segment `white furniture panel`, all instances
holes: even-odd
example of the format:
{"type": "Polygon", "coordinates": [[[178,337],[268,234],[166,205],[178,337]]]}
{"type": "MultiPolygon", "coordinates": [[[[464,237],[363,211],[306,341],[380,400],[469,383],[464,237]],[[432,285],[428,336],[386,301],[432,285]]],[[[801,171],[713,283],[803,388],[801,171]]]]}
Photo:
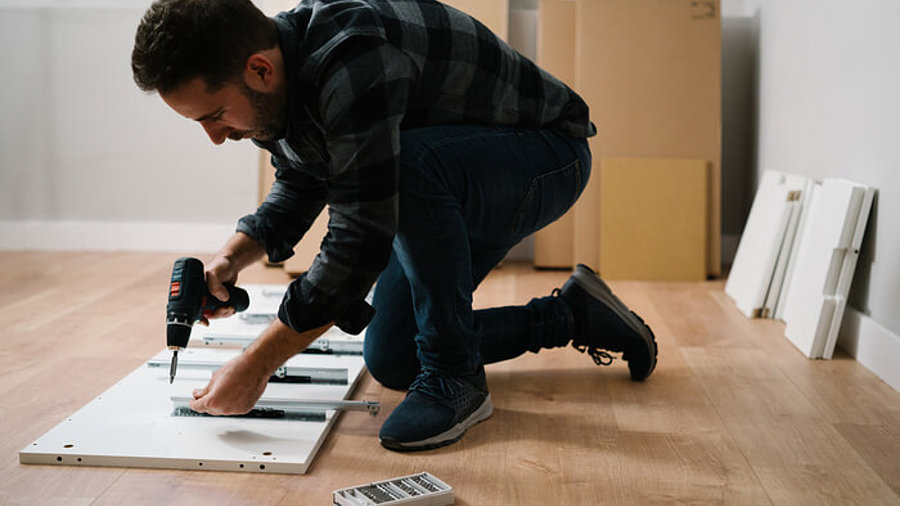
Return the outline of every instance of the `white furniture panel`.
{"type": "MultiPolygon", "coordinates": [[[[270,382],[256,407],[262,410],[257,417],[213,417],[195,413],[172,401],[191,397],[193,390],[207,385],[214,370],[241,353],[240,349],[206,346],[203,336],[194,335],[190,347],[180,352],[181,363],[173,384],[169,384],[168,365],[172,352],[164,350],[20,452],[20,463],[239,471],[250,472],[305,473],[335,421],[336,411],[321,408],[322,404],[350,409],[360,409],[359,403],[340,402],[349,398],[364,369],[361,353],[363,335],[351,336],[334,328],[322,337],[324,343],[340,341],[342,349],[350,349],[352,354],[342,354],[336,345],[328,349],[332,354],[300,354],[289,359],[279,371],[303,382],[270,382]],[[266,401],[310,403],[320,406],[301,416],[286,410],[266,410],[266,401]]],[[[250,295],[250,307],[241,316],[214,320],[209,329],[195,325],[201,334],[221,328],[245,345],[253,341],[273,318],[286,287],[281,285],[244,285],[250,295]]],[[[378,411],[372,402],[361,407],[374,414],[378,411]]]]}
{"type": "Polygon", "coordinates": [[[732,298],[742,313],[749,317],[768,316],[763,312],[771,290],[773,307],[781,290],[780,276],[775,276],[780,261],[783,273],[787,266],[788,256],[784,248],[786,236],[798,211],[798,200],[807,182],[806,178],[791,176],[775,170],[767,170],[763,175],[746,224],[725,289],[726,294],[732,298]]]}
{"type": "Polygon", "coordinates": [[[797,249],[797,258],[792,274],[784,315],[786,323],[785,336],[802,352],[811,358],[831,358],[847,299],[874,193],[872,188],[845,180],[827,179],[815,189],[810,205],[809,213],[797,249]]]}
{"type": "MultiPolygon", "coordinates": [[[[179,372],[174,384],[168,385],[168,369],[143,365],[20,452],[20,463],[209,470],[250,472],[305,473],[336,419],[336,411],[326,411],[321,418],[297,419],[195,416],[180,416],[173,408],[172,397],[185,396],[208,382],[210,370],[189,369],[179,372]]],[[[343,363],[356,362],[349,372],[350,382],[345,385],[327,385],[270,383],[260,402],[269,398],[304,400],[343,400],[349,397],[363,369],[362,357],[342,357],[343,363]]]]}

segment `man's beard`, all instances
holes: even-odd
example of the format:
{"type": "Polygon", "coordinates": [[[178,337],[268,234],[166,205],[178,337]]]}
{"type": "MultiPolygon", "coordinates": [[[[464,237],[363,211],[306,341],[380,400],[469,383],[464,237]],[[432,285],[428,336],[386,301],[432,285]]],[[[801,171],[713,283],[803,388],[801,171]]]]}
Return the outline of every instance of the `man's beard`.
{"type": "Polygon", "coordinates": [[[241,133],[241,137],[249,136],[258,140],[268,141],[280,137],[284,132],[286,121],[286,112],[284,92],[268,94],[259,92],[251,88],[241,80],[241,91],[249,101],[255,113],[253,130],[241,133]]]}

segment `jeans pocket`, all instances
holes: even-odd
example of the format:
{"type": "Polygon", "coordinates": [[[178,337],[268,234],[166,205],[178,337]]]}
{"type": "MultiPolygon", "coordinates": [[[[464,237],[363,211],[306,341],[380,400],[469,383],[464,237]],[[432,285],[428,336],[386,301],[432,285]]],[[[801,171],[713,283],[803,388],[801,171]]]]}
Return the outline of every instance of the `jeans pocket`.
{"type": "Polygon", "coordinates": [[[513,233],[524,237],[548,225],[563,215],[575,202],[580,193],[582,173],[580,169],[580,161],[576,159],[567,166],[535,177],[530,182],[524,198],[515,216],[513,224],[513,233]]]}

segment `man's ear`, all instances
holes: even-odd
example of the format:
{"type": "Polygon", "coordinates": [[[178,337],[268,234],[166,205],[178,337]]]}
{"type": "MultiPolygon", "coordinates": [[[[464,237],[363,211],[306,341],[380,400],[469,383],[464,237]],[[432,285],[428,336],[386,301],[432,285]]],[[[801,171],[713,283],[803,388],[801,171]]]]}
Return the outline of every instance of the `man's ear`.
{"type": "Polygon", "coordinates": [[[266,93],[271,92],[275,85],[275,67],[271,59],[262,53],[258,52],[249,56],[245,65],[244,78],[246,84],[252,89],[256,91],[266,93]]]}

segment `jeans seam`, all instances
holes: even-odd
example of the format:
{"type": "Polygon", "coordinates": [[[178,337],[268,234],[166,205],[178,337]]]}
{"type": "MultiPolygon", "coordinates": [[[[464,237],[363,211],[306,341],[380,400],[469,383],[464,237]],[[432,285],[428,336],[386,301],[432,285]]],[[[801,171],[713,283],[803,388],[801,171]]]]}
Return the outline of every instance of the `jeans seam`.
{"type": "MultiPolygon", "coordinates": [[[[541,174],[535,177],[530,182],[526,194],[515,215],[512,226],[512,232],[515,234],[521,233],[521,221],[527,209],[534,200],[538,183],[542,180],[556,176],[574,169],[576,180],[576,188],[579,188],[581,176],[580,170],[580,160],[576,159],[563,167],[548,173],[541,174]]],[[[576,200],[578,195],[576,190],[575,196],[576,200]]]]}

